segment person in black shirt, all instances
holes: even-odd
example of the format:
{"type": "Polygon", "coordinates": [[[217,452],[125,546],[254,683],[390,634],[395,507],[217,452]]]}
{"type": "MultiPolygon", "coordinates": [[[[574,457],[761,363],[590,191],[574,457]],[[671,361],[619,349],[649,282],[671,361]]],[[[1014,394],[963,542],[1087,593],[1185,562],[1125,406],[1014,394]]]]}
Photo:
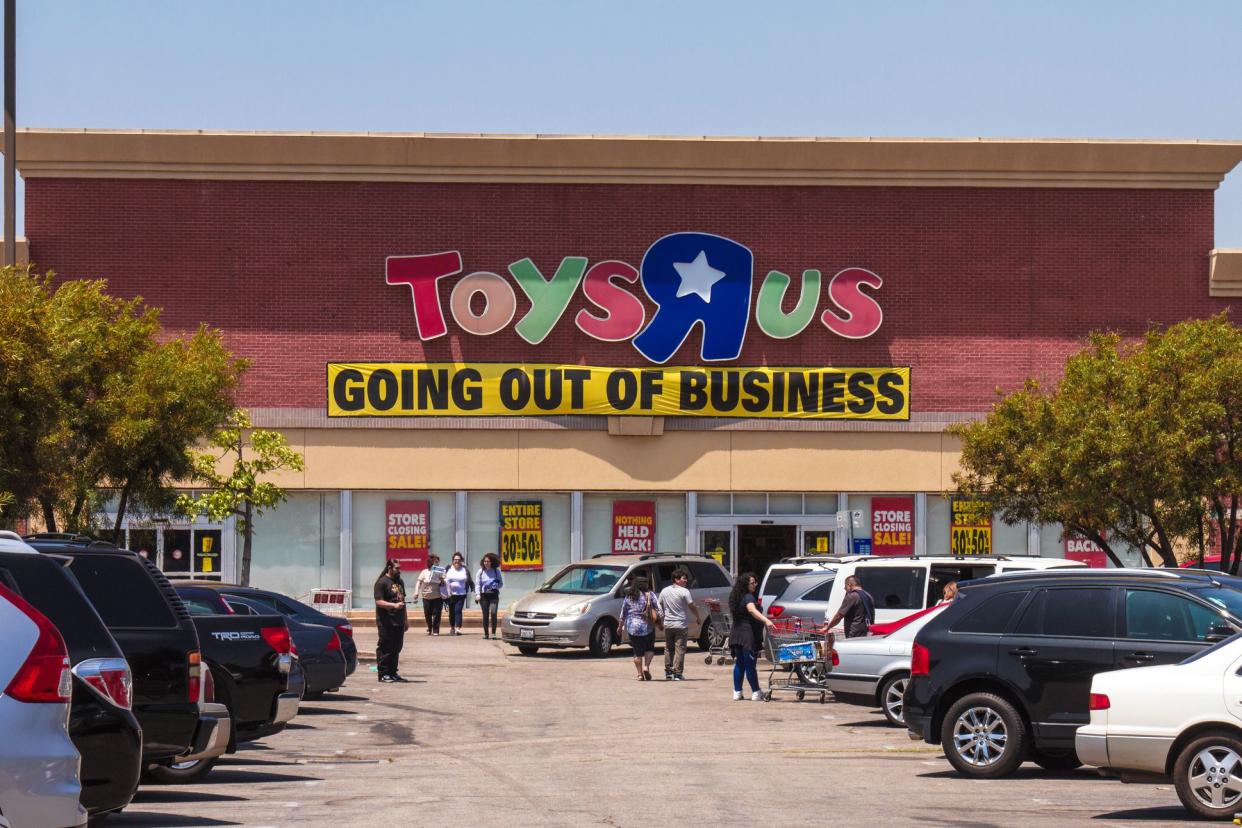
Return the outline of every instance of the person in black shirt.
{"type": "Polygon", "coordinates": [[[398,658],[403,646],[404,632],[409,629],[405,601],[406,594],[398,560],[392,559],[387,561],[385,568],[375,583],[374,594],[378,638],[377,651],[377,667],[380,682],[404,682],[409,681],[398,674],[398,658]]]}
{"type": "Polygon", "coordinates": [[[874,601],[872,596],[863,589],[855,576],[851,575],[845,579],[846,594],[838,611],[828,622],[827,627],[832,630],[843,618],[845,622],[845,637],[849,638],[867,636],[875,618],[874,601]]]}

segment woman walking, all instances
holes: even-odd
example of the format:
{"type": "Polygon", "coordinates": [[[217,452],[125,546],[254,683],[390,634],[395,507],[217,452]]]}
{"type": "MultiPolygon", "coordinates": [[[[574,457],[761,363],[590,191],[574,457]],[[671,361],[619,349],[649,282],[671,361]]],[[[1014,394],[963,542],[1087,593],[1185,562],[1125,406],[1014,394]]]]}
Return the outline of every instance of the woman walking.
{"type": "Polygon", "coordinates": [[[496,629],[500,591],[504,586],[500,568],[500,558],[493,553],[486,553],[481,560],[480,566],[475,576],[475,588],[476,600],[482,610],[483,618],[483,635],[485,639],[496,638],[496,629]]]}
{"type": "Polygon", "coordinates": [[[416,591],[423,604],[423,610],[428,636],[439,636],[442,611],[446,590],[443,579],[443,568],[439,566],[440,558],[432,553],[428,559],[427,567],[420,573],[416,581],[416,591]]]}
{"type": "Polygon", "coordinates": [[[658,618],[658,600],[656,595],[649,590],[647,577],[638,576],[633,578],[623,601],[621,613],[621,622],[629,638],[633,651],[633,659],[639,681],[651,681],[650,665],[654,656],[655,629],[658,618]]]}
{"type": "Polygon", "coordinates": [[[751,700],[761,700],[757,670],[757,654],[765,629],[773,627],[774,623],[759,610],[756,595],[759,584],[754,573],[747,572],[740,575],[732,588],[728,603],[732,621],[728,642],[735,661],[733,673],[734,701],[743,699],[742,680],[744,675],[752,691],[751,700]]]}
{"type": "Polygon", "coordinates": [[[460,552],[453,554],[451,565],[445,573],[444,578],[447,589],[448,596],[447,600],[451,627],[450,635],[461,635],[463,610],[467,595],[472,590],[474,586],[467,568],[464,565],[464,558],[460,552]]]}

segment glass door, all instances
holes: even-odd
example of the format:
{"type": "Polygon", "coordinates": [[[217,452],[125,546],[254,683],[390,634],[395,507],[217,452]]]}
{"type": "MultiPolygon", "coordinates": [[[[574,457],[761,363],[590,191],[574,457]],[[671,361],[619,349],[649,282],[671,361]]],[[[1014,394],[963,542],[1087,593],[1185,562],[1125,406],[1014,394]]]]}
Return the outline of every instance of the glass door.
{"type": "Polygon", "coordinates": [[[801,554],[806,556],[819,555],[831,555],[834,551],[834,534],[832,530],[816,529],[807,529],[802,532],[803,545],[801,554]]]}
{"type": "Polygon", "coordinates": [[[702,529],[699,533],[699,550],[701,554],[715,559],[729,572],[733,572],[734,548],[733,528],[718,528],[716,529],[702,529]]]}

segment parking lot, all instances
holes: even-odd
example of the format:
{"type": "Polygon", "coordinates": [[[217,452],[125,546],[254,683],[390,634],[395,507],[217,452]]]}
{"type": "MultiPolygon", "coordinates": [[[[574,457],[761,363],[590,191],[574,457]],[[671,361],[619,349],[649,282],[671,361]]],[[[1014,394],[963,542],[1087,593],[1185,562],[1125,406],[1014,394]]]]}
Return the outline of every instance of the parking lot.
{"type": "Polygon", "coordinates": [[[1087,771],[1052,776],[1029,764],[1013,779],[986,783],[958,780],[935,748],[908,740],[904,732],[886,727],[879,712],[833,703],[795,702],[790,695],[769,703],[729,701],[729,669],[692,660],[684,683],[635,682],[627,650],[605,661],[578,653],[554,653],[527,658],[469,631],[463,638],[410,636],[403,659],[407,685],[380,685],[363,665],[340,694],[306,704],[288,730],[229,757],[201,785],[181,787],[143,787],[128,810],[107,822],[115,826],[458,825],[598,825],[815,823],[836,817],[853,822],[996,825],[1181,824],[1186,818],[1170,786],[1133,786],[1097,778],[1087,771]]]}

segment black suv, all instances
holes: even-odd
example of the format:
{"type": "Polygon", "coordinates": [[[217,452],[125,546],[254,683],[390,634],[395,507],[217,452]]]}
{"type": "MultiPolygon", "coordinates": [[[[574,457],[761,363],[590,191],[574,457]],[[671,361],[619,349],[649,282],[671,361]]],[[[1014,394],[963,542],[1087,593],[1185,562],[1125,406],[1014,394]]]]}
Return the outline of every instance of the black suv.
{"type": "MultiPolygon", "coordinates": [[[[93,817],[123,809],[132,800],[142,769],[142,732],[130,708],[130,672],[121,650],[86,596],[62,563],[27,549],[23,551],[0,551],[0,583],[15,592],[50,619],[60,631],[68,649],[74,678],[68,732],[80,755],[81,803],[93,817]]],[[[17,537],[5,532],[6,540],[17,537]]]]}
{"type": "Polygon", "coordinates": [[[1164,570],[1079,570],[1014,573],[960,585],[957,599],[918,633],[913,646],[911,678],[904,697],[906,722],[912,736],[943,747],[947,758],[958,771],[973,778],[996,778],[1010,774],[1027,758],[1047,769],[1069,770],[1080,764],[1074,752],[1075,730],[1089,721],[1090,682],[1096,673],[1137,666],[1176,663],[1242,628],[1242,580],[1207,573],[1164,570]]]}

